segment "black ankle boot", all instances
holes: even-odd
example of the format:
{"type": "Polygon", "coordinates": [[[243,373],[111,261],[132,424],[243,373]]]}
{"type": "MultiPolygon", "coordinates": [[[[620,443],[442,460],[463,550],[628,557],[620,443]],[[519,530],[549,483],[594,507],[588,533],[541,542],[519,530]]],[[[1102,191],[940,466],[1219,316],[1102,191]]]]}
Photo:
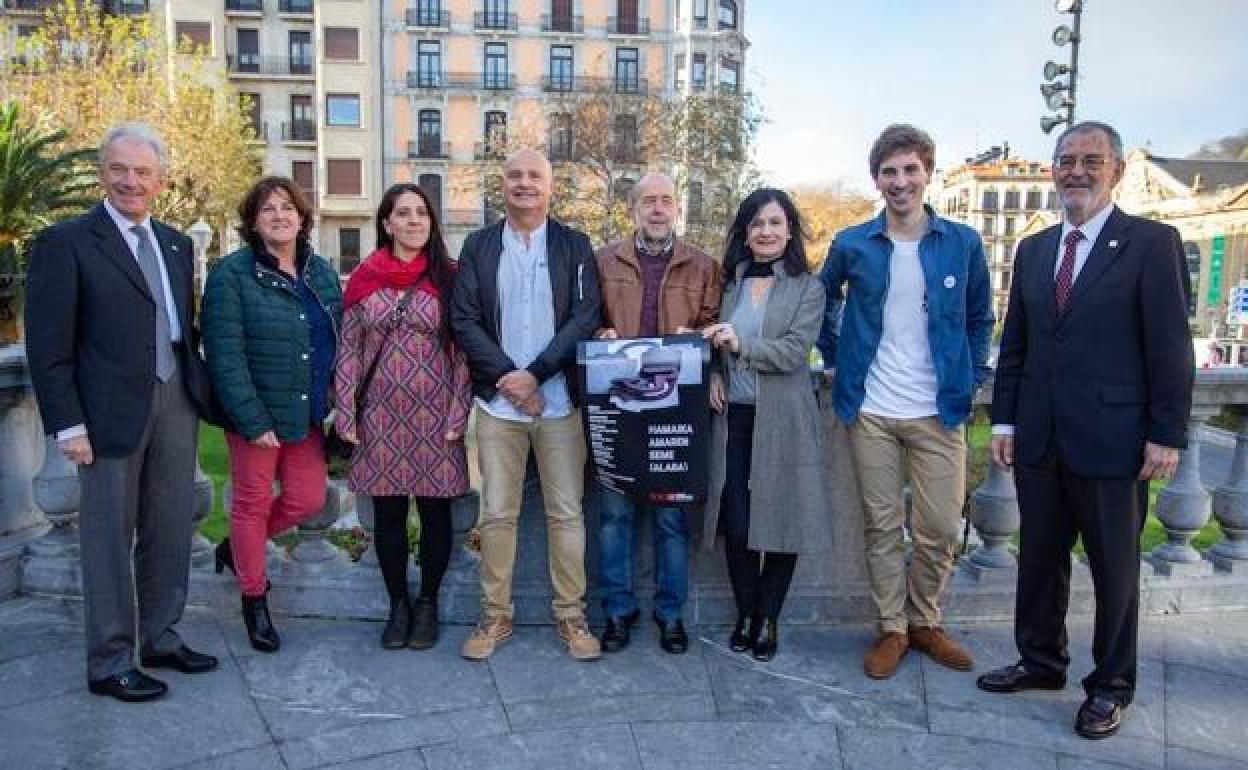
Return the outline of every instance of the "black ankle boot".
{"type": "Polygon", "coordinates": [[[761,619],[755,615],[739,615],[737,623],[730,637],[730,648],[735,652],[746,652],[753,648],[759,636],[761,629],[761,619]]]}
{"type": "Polygon", "coordinates": [[[765,662],[769,661],[775,656],[778,646],[778,623],[776,618],[767,618],[762,634],[754,643],[752,652],[754,659],[765,662]]]}
{"type": "Polygon", "coordinates": [[[267,653],[276,652],[280,647],[280,638],[272,623],[268,608],[267,595],[258,597],[242,596],[242,612],[244,621],[252,647],[258,651],[267,653]]]}
{"type": "Polygon", "coordinates": [[[412,613],[411,604],[406,596],[399,600],[391,603],[390,614],[381,638],[381,646],[385,649],[391,650],[400,649],[406,646],[411,625],[412,613]]]}
{"type": "Polygon", "coordinates": [[[227,566],[233,574],[235,570],[229,536],[227,536],[215,547],[214,552],[215,572],[220,575],[223,571],[227,566]]]}
{"type": "Polygon", "coordinates": [[[413,608],[413,618],[410,633],[407,644],[410,649],[428,649],[434,647],[438,638],[438,611],[436,599],[429,597],[421,596],[416,601],[413,608]]]}

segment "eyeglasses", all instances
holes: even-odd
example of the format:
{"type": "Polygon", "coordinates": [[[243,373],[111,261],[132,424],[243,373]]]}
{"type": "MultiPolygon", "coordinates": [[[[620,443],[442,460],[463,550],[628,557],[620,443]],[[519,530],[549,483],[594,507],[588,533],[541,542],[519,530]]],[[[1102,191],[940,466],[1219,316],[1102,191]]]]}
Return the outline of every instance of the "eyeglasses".
{"type": "Polygon", "coordinates": [[[1108,161],[1106,157],[1099,155],[1077,156],[1063,155],[1055,158],[1054,164],[1056,168],[1062,171],[1071,171],[1081,164],[1086,171],[1095,172],[1101,170],[1107,165],[1108,161]]]}

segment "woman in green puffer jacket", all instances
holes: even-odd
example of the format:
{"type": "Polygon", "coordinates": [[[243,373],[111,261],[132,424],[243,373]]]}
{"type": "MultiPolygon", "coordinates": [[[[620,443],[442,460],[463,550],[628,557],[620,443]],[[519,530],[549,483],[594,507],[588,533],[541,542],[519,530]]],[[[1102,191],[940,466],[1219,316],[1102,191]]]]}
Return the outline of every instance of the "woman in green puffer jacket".
{"type": "Polygon", "coordinates": [[[225,427],[232,485],[230,536],[216,548],[216,571],[228,566],[236,572],[242,598],[243,617],[252,647],[263,652],[275,652],[281,644],[267,608],[268,582],[265,575],[266,541],[316,514],[324,505],[327,477],[321,424],[330,410],[329,391],[342,310],[342,290],[333,268],[310,249],[311,209],[300,190],[286,177],[265,177],[253,187],[239,207],[240,233],[247,245],[225,257],[208,276],[201,313],[205,354],[212,381],[230,424],[225,427]],[[280,483],[280,495],[273,497],[274,480],[280,483]]]}

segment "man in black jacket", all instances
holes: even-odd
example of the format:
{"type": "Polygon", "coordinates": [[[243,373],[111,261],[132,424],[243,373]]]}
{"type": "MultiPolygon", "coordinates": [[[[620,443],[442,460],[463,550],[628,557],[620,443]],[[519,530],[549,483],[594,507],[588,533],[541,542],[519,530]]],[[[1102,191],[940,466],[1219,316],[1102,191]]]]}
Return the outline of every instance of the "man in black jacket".
{"type": "Polygon", "coordinates": [[[527,458],[531,447],[537,461],[547,515],[549,568],[554,591],[553,611],[559,638],[578,661],[598,659],[601,650],[585,621],[585,530],[581,506],[586,450],[579,412],[575,367],[577,342],[591,337],[600,324],[600,297],[594,254],[588,237],[548,217],[553,174],[548,160],[536,150],[522,150],[504,164],[503,188],[506,219],[475,232],[465,239],[450,316],[454,333],[469,362],[477,408],[477,444],[482,477],[481,548],[482,620],[461,648],[464,658],[484,661],[512,632],[511,586],[527,458]]]}
{"type": "Polygon", "coordinates": [[[1021,544],[1015,627],[1020,662],[980,676],[979,688],[993,692],[1063,688],[1069,660],[1065,624],[1073,544],[1081,536],[1093,580],[1096,604],[1093,649],[1095,668],[1083,681],[1087,697],[1076,718],[1075,731],[1086,738],[1103,738],[1116,733],[1135,690],[1139,591],[1139,536],[1147,514],[1149,479],[1172,477],[1185,444],[1193,375],[1192,345],[1187,322],[1188,274],[1178,233],[1171,227],[1123,213],[1112,204],[1112,192],[1124,172],[1122,142],[1115,129],[1103,123],[1085,122],[1071,127],[1058,139],[1052,171],[1066,221],[1019,243],[995,381],[991,457],[1003,467],[1014,466],[1021,517],[1021,544]]]}
{"type": "Polygon", "coordinates": [[[125,701],[151,700],[165,694],[167,685],[135,668],[136,646],[144,667],[172,668],[188,674],[211,670],[218,661],[185,647],[175,629],[187,597],[198,410],[206,413],[207,378],[195,344],[191,241],[186,236],[150,217],[149,208],[161,189],[166,155],[161,141],[145,123],[125,123],[108,131],[101,146],[99,175],[107,198],[87,214],[41,231],[35,242],[28,276],[27,349],[32,378],[45,430],[57,438],[61,451],[78,467],[81,490],[81,563],[89,690],[125,701]]]}

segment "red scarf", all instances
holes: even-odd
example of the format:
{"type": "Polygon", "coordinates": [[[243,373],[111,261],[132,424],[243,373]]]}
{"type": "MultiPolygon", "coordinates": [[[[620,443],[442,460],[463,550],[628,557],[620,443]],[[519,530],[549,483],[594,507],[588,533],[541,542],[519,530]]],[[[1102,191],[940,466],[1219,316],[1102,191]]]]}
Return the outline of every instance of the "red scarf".
{"type": "Polygon", "coordinates": [[[380,289],[388,288],[403,291],[415,284],[417,289],[438,299],[439,291],[429,277],[426,250],[421,250],[416,256],[407,261],[399,260],[386,246],[373,251],[351,274],[344,296],[344,311],[380,289]]]}

